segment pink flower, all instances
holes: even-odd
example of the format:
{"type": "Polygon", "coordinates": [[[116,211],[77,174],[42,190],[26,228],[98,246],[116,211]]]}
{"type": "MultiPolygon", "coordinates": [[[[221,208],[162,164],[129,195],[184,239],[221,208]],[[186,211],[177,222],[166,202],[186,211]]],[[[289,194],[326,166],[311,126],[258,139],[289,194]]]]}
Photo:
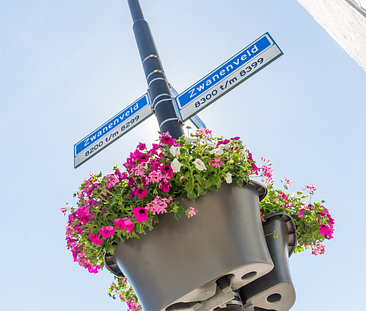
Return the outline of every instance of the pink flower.
{"type": "Polygon", "coordinates": [[[263,223],[267,221],[264,219],[265,215],[264,216],[263,210],[260,210],[261,220],[263,223]]]}
{"type": "Polygon", "coordinates": [[[156,170],[160,169],[161,161],[161,159],[159,158],[153,158],[150,162],[149,164],[152,168],[156,170]]]}
{"type": "Polygon", "coordinates": [[[127,174],[125,172],[121,173],[118,168],[117,170],[116,168],[115,173],[115,174],[119,180],[119,182],[122,182],[122,180],[127,179],[127,174]]]}
{"type": "Polygon", "coordinates": [[[64,215],[65,217],[66,215],[67,211],[65,207],[61,207],[60,209],[61,211],[64,215]]]}
{"type": "Polygon", "coordinates": [[[288,200],[288,198],[286,194],[282,192],[280,192],[281,196],[282,199],[286,201],[288,200]]]}
{"type": "Polygon", "coordinates": [[[115,219],[113,221],[114,225],[121,230],[126,229],[126,230],[128,233],[132,233],[132,229],[134,228],[134,225],[131,219],[127,217],[123,217],[125,218],[115,219]]]}
{"type": "Polygon", "coordinates": [[[93,266],[89,266],[88,268],[88,272],[90,273],[94,273],[94,274],[99,272],[100,268],[101,269],[100,265],[98,265],[94,267],[93,266]]]}
{"type": "Polygon", "coordinates": [[[164,178],[168,178],[168,179],[172,177],[173,177],[173,170],[171,166],[167,164],[168,165],[164,165],[160,167],[161,172],[164,178]]]}
{"type": "Polygon", "coordinates": [[[128,186],[130,187],[134,185],[134,180],[131,176],[128,180],[128,186]]]}
{"type": "Polygon", "coordinates": [[[130,299],[130,301],[126,301],[126,303],[128,307],[128,311],[141,311],[141,309],[140,305],[134,302],[133,303],[130,299]]]}
{"type": "Polygon", "coordinates": [[[212,130],[206,129],[203,130],[203,131],[205,135],[209,137],[212,136],[212,130]]]}
{"type": "Polygon", "coordinates": [[[221,145],[224,144],[225,145],[229,143],[230,141],[227,139],[226,139],[222,141],[218,141],[216,145],[216,149],[217,148],[221,145]]]}
{"type": "Polygon", "coordinates": [[[98,245],[102,243],[103,241],[99,238],[99,234],[89,234],[89,238],[93,244],[98,245]]]}
{"type": "Polygon", "coordinates": [[[134,154],[134,155],[137,160],[137,164],[140,164],[148,161],[149,159],[149,155],[142,153],[138,150],[136,150],[134,154]]]}
{"type": "MultiPolygon", "coordinates": [[[[254,174],[258,175],[259,168],[258,168],[254,162],[251,163],[252,169],[254,174]]],[[[249,161],[248,161],[249,163],[251,162],[249,161]]]]}
{"type": "Polygon", "coordinates": [[[169,131],[167,131],[167,132],[161,135],[160,138],[160,142],[163,144],[170,146],[174,144],[176,140],[173,138],[172,137],[169,133],[169,131]]]}
{"type": "Polygon", "coordinates": [[[199,128],[201,129],[197,129],[195,133],[195,135],[200,135],[204,134],[205,136],[210,137],[212,135],[212,131],[208,129],[207,129],[199,128]]]}
{"type": "Polygon", "coordinates": [[[119,183],[119,178],[114,174],[109,174],[105,177],[107,177],[106,184],[106,189],[108,190],[114,188],[117,183],[119,183]]]}
{"type": "Polygon", "coordinates": [[[146,208],[140,207],[135,207],[137,208],[133,208],[132,211],[134,215],[137,222],[149,221],[148,220],[148,210],[146,208]]]}
{"type": "Polygon", "coordinates": [[[325,246],[322,244],[318,243],[315,247],[312,248],[312,254],[317,256],[318,255],[324,254],[325,250],[325,246]]]}
{"type": "Polygon", "coordinates": [[[89,214],[89,210],[90,210],[89,206],[85,205],[81,207],[76,211],[76,212],[79,218],[80,222],[84,223],[82,224],[87,224],[87,223],[90,219],[88,218],[89,214]]]}
{"type": "Polygon", "coordinates": [[[124,164],[124,165],[128,170],[130,174],[130,172],[131,168],[135,165],[135,155],[132,153],[130,153],[130,158],[129,156],[124,164]]]}
{"type": "Polygon", "coordinates": [[[148,191],[147,189],[141,188],[135,188],[133,191],[134,196],[140,197],[141,199],[145,198],[146,194],[147,196],[148,191]]]}
{"type": "Polygon", "coordinates": [[[197,211],[192,207],[189,207],[189,209],[188,213],[191,217],[195,215],[196,215],[197,211]]]}
{"type": "Polygon", "coordinates": [[[157,150],[159,149],[159,145],[157,144],[152,144],[152,149],[147,153],[150,155],[152,154],[157,155],[157,150]]]}
{"type": "Polygon", "coordinates": [[[315,188],[312,184],[310,185],[305,185],[302,190],[305,191],[309,192],[309,194],[313,194],[316,189],[316,186],[315,188]]]}
{"type": "Polygon", "coordinates": [[[334,229],[333,231],[333,226],[331,223],[331,226],[321,225],[320,226],[320,232],[318,233],[325,235],[327,239],[332,239],[333,237],[332,233],[333,233],[334,229]]]}
{"type": "Polygon", "coordinates": [[[141,151],[142,151],[146,148],[146,144],[139,142],[139,144],[137,148],[141,151]]]}
{"type": "Polygon", "coordinates": [[[99,231],[99,232],[102,236],[105,239],[109,237],[114,235],[115,230],[116,229],[111,226],[104,226],[106,227],[101,227],[99,231]]]}
{"type": "Polygon", "coordinates": [[[284,179],[284,186],[287,187],[292,186],[291,182],[290,181],[290,180],[285,177],[283,177],[284,179]]]}
{"type": "Polygon", "coordinates": [[[141,179],[142,181],[142,185],[143,187],[147,187],[149,184],[150,183],[148,177],[145,175],[143,175],[141,179]]]}
{"type": "Polygon", "coordinates": [[[168,179],[163,179],[160,184],[159,189],[161,189],[163,192],[168,193],[170,189],[169,188],[169,187],[171,183],[168,181],[166,180],[168,179]]]}
{"type": "Polygon", "coordinates": [[[141,164],[139,164],[132,169],[132,172],[135,174],[133,175],[139,176],[143,175],[146,169],[146,166],[143,165],[143,163],[141,164]]]}
{"type": "Polygon", "coordinates": [[[212,159],[210,164],[214,167],[216,168],[220,167],[220,164],[223,164],[223,160],[222,162],[221,158],[215,158],[213,159],[212,159]]]}
{"type": "Polygon", "coordinates": [[[301,220],[304,216],[304,213],[305,209],[303,208],[302,208],[298,211],[298,215],[301,220]]]}
{"type": "Polygon", "coordinates": [[[260,180],[264,183],[268,183],[272,182],[274,174],[273,175],[273,170],[271,167],[272,163],[270,163],[270,160],[266,160],[265,158],[261,157],[261,159],[264,163],[260,169],[262,173],[261,172],[262,179],[260,180]]]}
{"type": "Polygon", "coordinates": [[[77,224],[72,226],[73,229],[77,231],[78,234],[81,234],[85,229],[80,222],[78,223],[77,224]]]}
{"type": "Polygon", "coordinates": [[[153,213],[153,215],[158,214],[162,214],[167,212],[166,207],[171,203],[172,199],[171,195],[169,199],[163,198],[159,197],[161,196],[155,196],[157,197],[146,205],[146,206],[149,211],[153,213]]]}
{"type": "Polygon", "coordinates": [[[152,170],[148,176],[148,179],[149,183],[159,182],[162,178],[162,174],[160,170],[152,170]]]}
{"type": "Polygon", "coordinates": [[[329,229],[329,227],[324,225],[320,225],[320,231],[319,233],[324,235],[328,235],[330,227],[329,229]]]}

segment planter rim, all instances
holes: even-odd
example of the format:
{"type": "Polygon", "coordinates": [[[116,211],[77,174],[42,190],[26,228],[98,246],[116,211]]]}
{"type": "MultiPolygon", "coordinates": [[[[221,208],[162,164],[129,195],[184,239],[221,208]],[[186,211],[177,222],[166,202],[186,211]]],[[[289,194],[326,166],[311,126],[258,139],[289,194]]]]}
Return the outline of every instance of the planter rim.
{"type": "Polygon", "coordinates": [[[292,254],[293,254],[297,244],[297,235],[295,222],[291,216],[285,212],[281,211],[276,211],[268,214],[264,216],[264,220],[268,220],[274,217],[279,216],[283,219],[288,230],[288,257],[290,258],[292,254]]]}
{"type": "MultiPolygon", "coordinates": [[[[125,276],[118,266],[115,259],[115,256],[109,253],[105,253],[103,257],[104,266],[105,266],[107,270],[113,274],[118,277],[125,277],[125,276]]],[[[243,187],[244,187],[249,184],[249,185],[254,186],[256,192],[258,193],[259,197],[259,201],[262,201],[265,197],[267,195],[268,191],[267,187],[261,183],[253,180],[249,180],[248,182],[244,182],[243,187]]]]}
{"type": "Polygon", "coordinates": [[[255,189],[259,196],[259,201],[262,201],[266,196],[268,192],[268,191],[267,187],[263,184],[257,181],[256,181],[249,179],[249,182],[246,184],[249,184],[255,187],[255,189]]]}
{"type": "Polygon", "coordinates": [[[109,253],[105,253],[103,257],[103,259],[104,265],[107,270],[113,274],[118,277],[125,277],[125,276],[118,266],[115,259],[115,256],[109,253]]]}

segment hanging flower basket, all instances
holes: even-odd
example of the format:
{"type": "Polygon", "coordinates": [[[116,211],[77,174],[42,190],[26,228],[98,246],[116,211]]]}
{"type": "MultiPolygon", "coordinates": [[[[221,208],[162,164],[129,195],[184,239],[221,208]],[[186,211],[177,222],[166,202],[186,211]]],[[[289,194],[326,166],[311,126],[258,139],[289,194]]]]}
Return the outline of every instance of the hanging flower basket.
{"type": "MultiPolygon", "coordinates": [[[[126,171],[122,172],[115,166],[113,173],[105,176],[93,174],[83,182],[75,194],[78,198],[77,208],[60,208],[65,215],[69,212],[66,233],[67,248],[71,251],[75,261],[92,273],[96,273],[105,266],[117,277],[110,287],[109,295],[127,303],[129,310],[140,311],[142,302],[145,311],[188,309],[194,305],[211,302],[219,291],[218,284],[224,279],[229,281],[231,290],[236,291],[250,283],[253,284],[270,272],[273,267],[272,261],[283,262],[268,252],[271,248],[268,237],[264,237],[261,221],[268,213],[279,211],[288,213],[295,222],[298,241],[287,241],[287,246],[292,251],[298,252],[310,247],[314,255],[323,254],[324,246],[319,242],[332,238],[334,221],[322,203],[311,203],[311,195],[315,189],[312,185],[303,187],[310,195],[310,204],[306,204],[306,196],[302,191],[290,195],[273,188],[272,180],[273,172],[268,161],[258,168],[250,153],[239,137],[228,139],[211,137],[211,130],[200,130],[188,137],[183,136],[176,140],[167,133],[161,135],[158,142],[150,150],[141,142],[124,164],[126,171]],[[248,178],[260,174],[264,183],[271,183],[266,187],[248,178]]],[[[244,292],[245,301],[256,296],[244,292]]],[[[285,189],[291,184],[285,179],[285,189]]]]}
{"type": "Polygon", "coordinates": [[[257,182],[251,181],[243,187],[237,188],[235,184],[223,184],[217,192],[211,191],[197,201],[187,200],[181,201],[183,208],[193,207],[199,211],[196,216],[189,219],[183,218],[176,222],[173,215],[169,214],[162,215],[159,219],[159,224],[156,228],[139,239],[131,239],[119,242],[115,252],[115,260],[119,268],[128,279],[135,291],[144,310],[149,311],[164,310],[171,305],[179,304],[182,309],[186,303],[203,301],[215,295],[216,291],[216,280],[226,275],[231,275],[231,289],[236,290],[268,273],[274,267],[264,238],[259,208],[259,200],[265,196],[266,188],[257,182]]]}

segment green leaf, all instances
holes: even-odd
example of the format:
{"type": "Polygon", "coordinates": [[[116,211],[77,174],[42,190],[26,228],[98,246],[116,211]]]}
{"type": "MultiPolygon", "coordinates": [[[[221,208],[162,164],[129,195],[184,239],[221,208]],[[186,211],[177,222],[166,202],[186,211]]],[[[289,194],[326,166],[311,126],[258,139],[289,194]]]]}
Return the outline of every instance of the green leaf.
{"type": "Polygon", "coordinates": [[[215,186],[221,185],[221,181],[219,177],[215,176],[212,180],[213,184],[217,185],[215,186]]]}
{"type": "Polygon", "coordinates": [[[202,185],[203,181],[202,182],[202,177],[198,174],[196,174],[194,175],[196,179],[199,183],[200,184],[202,185]]]}
{"type": "Polygon", "coordinates": [[[212,186],[212,182],[211,179],[207,179],[204,185],[205,188],[208,189],[212,186]]]}
{"type": "Polygon", "coordinates": [[[188,192],[187,195],[187,197],[193,200],[195,200],[197,196],[196,195],[194,192],[188,192]]]}
{"type": "Polygon", "coordinates": [[[208,189],[212,191],[217,191],[218,189],[216,185],[213,185],[208,189]]]}
{"type": "Polygon", "coordinates": [[[185,185],[185,190],[189,193],[193,191],[194,186],[193,181],[188,181],[185,185]]]}
{"type": "Polygon", "coordinates": [[[108,246],[107,244],[106,250],[107,252],[113,255],[114,255],[116,247],[117,246],[109,244],[108,246]]]}

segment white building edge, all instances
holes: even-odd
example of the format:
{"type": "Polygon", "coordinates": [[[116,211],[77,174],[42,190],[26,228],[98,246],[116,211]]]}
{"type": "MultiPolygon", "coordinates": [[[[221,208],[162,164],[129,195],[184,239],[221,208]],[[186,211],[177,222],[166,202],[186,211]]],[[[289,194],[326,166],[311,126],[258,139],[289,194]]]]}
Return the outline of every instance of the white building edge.
{"type": "Polygon", "coordinates": [[[297,0],[333,38],[366,72],[366,0],[297,0]]]}

